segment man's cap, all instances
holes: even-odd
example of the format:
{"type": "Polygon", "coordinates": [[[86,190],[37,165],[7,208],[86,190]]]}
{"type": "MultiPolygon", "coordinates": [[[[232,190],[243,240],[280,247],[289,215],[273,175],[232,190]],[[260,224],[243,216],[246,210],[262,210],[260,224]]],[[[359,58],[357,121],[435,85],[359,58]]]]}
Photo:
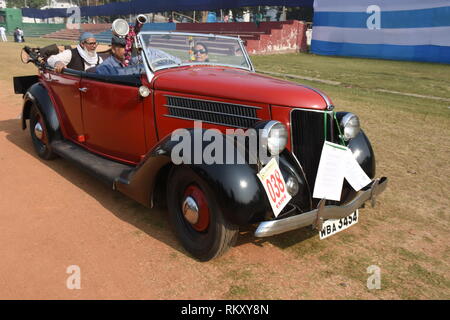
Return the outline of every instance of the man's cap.
{"type": "Polygon", "coordinates": [[[126,46],[126,42],[125,38],[122,38],[115,35],[114,34],[111,40],[111,44],[113,45],[124,46],[124,47],[126,46]]]}
{"type": "Polygon", "coordinates": [[[93,33],[89,32],[85,32],[82,34],[81,35],[79,39],[80,42],[82,42],[88,39],[89,38],[94,38],[95,40],[95,37],[93,33]]]}

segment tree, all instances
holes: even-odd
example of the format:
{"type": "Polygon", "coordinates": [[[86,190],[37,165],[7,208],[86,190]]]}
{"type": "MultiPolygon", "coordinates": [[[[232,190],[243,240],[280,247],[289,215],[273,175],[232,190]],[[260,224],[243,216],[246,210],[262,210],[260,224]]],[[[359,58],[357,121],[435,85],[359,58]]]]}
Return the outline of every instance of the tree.
{"type": "Polygon", "coordinates": [[[48,4],[48,1],[46,0],[7,0],[6,3],[8,8],[14,8],[12,7],[19,8],[26,8],[24,7],[33,8],[40,8],[48,4]]]}
{"type": "Polygon", "coordinates": [[[313,8],[301,7],[289,7],[291,8],[287,8],[287,20],[301,20],[309,22],[311,22],[313,17],[313,8]]]}

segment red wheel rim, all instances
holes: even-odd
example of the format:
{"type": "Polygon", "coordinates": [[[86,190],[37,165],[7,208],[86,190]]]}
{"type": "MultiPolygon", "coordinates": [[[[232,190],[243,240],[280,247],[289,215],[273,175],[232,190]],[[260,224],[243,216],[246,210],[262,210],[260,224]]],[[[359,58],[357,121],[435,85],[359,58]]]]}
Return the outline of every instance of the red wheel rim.
{"type": "Polygon", "coordinates": [[[207,201],[205,196],[202,190],[198,187],[194,185],[190,185],[185,191],[184,196],[185,201],[190,196],[194,201],[198,208],[198,218],[195,224],[185,218],[188,223],[198,232],[204,231],[208,228],[210,219],[210,214],[207,201]]]}

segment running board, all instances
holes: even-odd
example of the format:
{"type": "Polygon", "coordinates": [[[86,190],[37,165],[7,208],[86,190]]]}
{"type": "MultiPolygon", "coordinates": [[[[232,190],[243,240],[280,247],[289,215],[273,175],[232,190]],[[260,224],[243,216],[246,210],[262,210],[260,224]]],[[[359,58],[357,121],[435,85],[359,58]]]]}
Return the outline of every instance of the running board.
{"type": "Polygon", "coordinates": [[[135,167],[116,162],[102,157],[92,153],[73,143],[68,141],[57,140],[52,142],[51,146],[54,152],[60,156],[70,161],[88,173],[115,189],[115,182],[119,180],[124,181],[123,177],[126,177],[135,167]]]}

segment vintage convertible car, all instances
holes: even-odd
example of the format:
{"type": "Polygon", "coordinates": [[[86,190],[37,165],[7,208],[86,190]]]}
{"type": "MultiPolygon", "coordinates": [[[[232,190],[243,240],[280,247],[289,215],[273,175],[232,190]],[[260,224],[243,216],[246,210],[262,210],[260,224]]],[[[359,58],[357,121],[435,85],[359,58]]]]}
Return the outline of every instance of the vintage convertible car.
{"type": "Polygon", "coordinates": [[[217,257],[233,245],[241,226],[256,226],[255,237],[266,237],[313,225],[323,237],[355,223],[359,209],[368,201],[373,201],[386,187],[388,178],[375,179],[375,159],[370,142],[359,126],[359,119],[349,112],[336,112],[330,98],[316,89],[256,73],[241,39],[207,34],[193,34],[169,32],[139,32],[134,41],[142,67],[141,74],[111,76],[65,69],[64,73],[56,73],[45,63],[45,59],[37,48],[25,50],[27,58],[38,66],[38,75],[14,78],[15,90],[23,95],[22,128],[26,129],[28,120],[32,142],[39,157],[49,159],[59,156],[68,159],[117,190],[150,208],[157,202],[167,203],[169,220],[177,237],[186,250],[197,259],[204,261],[217,257]],[[357,191],[345,180],[341,186],[339,199],[314,198],[313,193],[324,146],[326,141],[350,150],[352,157],[371,182],[357,191]],[[245,135],[251,128],[256,134],[256,143],[264,151],[253,152],[250,135],[245,135]],[[192,137],[188,144],[193,150],[180,149],[181,137],[192,137]],[[211,152],[211,144],[222,139],[223,150],[211,152]],[[237,132],[247,137],[240,141],[228,138],[237,132]],[[209,153],[217,159],[226,161],[207,161],[201,156],[209,153]],[[209,131],[214,133],[215,139],[200,138],[209,131]],[[244,161],[236,161],[236,154],[244,155],[244,161]]]}

